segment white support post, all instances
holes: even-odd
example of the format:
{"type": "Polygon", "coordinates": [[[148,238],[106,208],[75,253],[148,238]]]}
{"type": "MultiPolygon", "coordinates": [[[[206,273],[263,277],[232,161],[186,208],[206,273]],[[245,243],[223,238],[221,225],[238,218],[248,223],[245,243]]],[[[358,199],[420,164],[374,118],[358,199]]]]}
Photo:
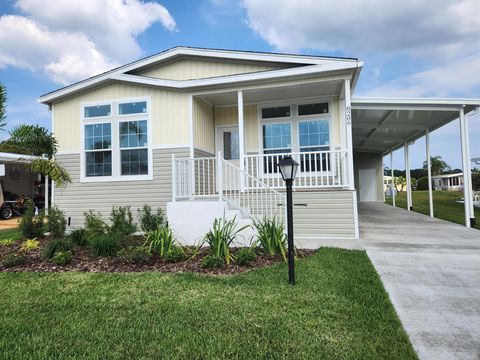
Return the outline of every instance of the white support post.
{"type": "Polygon", "coordinates": [[[244,192],[245,186],[245,179],[243,175],[245,168],[245,162],[244,157],[245,153],[244,130],[244,115],[243,96],[243,92],[239,90],[237,94],[238,96],[238,116],[239,138],[239,152],[240,170],[243,172],[240,176],[240,190],[244,192]]]}
{"type": "Polygon", "coordinates": [[[346,79],[344,82],[345,104],[345,115],[346,139],[348,159],[348,181],[350,189],[354,189],[354,177],[353,154],[352,131],[352,124],[351,103],[350,80],[346,79]]]}
{"type": "Polygon", "coordinates": [[[219,201],[222,201],[223,197],[223,181],[224,183],[223,176],[223,169],[222,156],[222,152],[218,150],[217,157],[217,187],[219,199],[219,201]]]}
{"type": "Polygon", "coordinates": [[[194,129],[193,106],[193,97],[191,94],[189,97],[189,115],[190,137],[190,157],[191,167],[190,165],[191,172],[190,176],[191,194],[190,194],[192,199],[195,192],[195,172],[194,149],[194,144],[195,138],[194,129]]]}
{"type": "Polygon", "coordinates": [[[406,174],[407,200],[407,211],[411,211],[412,207],[411,186],[410,165],[409,152],[409,145],[406,141],[404,144],[404,150],[405,170],[406,174]]]}
{"type": "MultiPolygon", "coordinates": [[[[465,132],[467,160],[467,169],[469,197],[470,224],[473,228],[476,224],[473,201],[473,186],[471,172],[471,166],[470,141],[469,122],[468,118],[465,118],[465,132]]],[[[464,188],[466,187],[464,180],[464,188]]],[[[465,172],[464,174],[464,178],[465,180],[465,172]]],[[[478,107],[477,110],[478,112],[478,107]]]]}
{"type": "Polygon", "coordinates": [[[396,207],[396,190],[394,174],[393,161],[393,151],[391,151],[390,154],[390,160],[391,176],[391,180],[392,188],[391,186],[392,198],[392,203],[393,207],[396,207]]]}
{"type": "Polygon", "coordinates": [[[45,214],[48,215],[49,207],[49,177],[47,176],[45,176],[45,191],[44,196],[45,206],[44,204],[45,210],[45,214]]]}
{"type": "Polygon", "coordinates": [[[429,213],[431,218],[435,217],[434,216],[433,202],[432,183],[431,165],[430,144],[429,130],[428,129],[426,130],[425,139],[426,148],[427,166],[428,190],[429,196],[429,213]]]}
{"type": "Polygon", "coordinates": [[[470,202],[472,202],[472,192],[470,192],[471,188],[471,174],[469,170],[470,168],[469,164],[470,160],[469,147],[467,146],[468,136],[464,108],[462,107],[459,112],[460,128],[461,147],[462,157],[462,165],[464,180],[464,198],[465,220],[465,224],[467,228],[471,227],[470,210],[470,202]]]}
{"type": "Polygon", "coordinates": [[[171,159],[172,177],[171,175],[172,183],[172,202],[175,202],[176,200],[176,188],[177,182],[176,178],[177,174],[176,167],[175,158],[175,154],[172,153],[171,155],[171,159]]]}

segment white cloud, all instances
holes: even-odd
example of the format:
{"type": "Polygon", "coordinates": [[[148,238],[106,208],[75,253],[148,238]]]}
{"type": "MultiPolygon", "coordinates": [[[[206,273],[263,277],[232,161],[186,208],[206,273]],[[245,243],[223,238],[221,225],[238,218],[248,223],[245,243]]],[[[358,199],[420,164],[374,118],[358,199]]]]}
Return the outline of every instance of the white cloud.
{"type": "Polygon", "coordinates": [[[137,36],[143,32],[154,23],[159,22],[169,31],[176,31],[175,21],[166,8],[159,4],[137,0],[84,0],[80,1],[70,0],[17,0],[16,7],[26,15],[7,15],[0,17],[0,66],[14,66],[35,71],[43,71],[56,82],[66,84],[107,70],[141,56],[141,50],[136,40],[137,36]]]}

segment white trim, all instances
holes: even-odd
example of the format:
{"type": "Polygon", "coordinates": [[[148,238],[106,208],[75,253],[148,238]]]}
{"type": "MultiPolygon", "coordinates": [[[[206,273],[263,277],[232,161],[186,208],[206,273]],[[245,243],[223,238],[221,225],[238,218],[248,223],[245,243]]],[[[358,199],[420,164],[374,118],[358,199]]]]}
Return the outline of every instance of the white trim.
{"type": "Polygon", "coordinates": [[[411,184],[410,161],[409,152],[409,143],[405,141],[404,146],[404,159],[405,163],[406,181],[407,201],[407,211],[411,211],[412,206],[412,202],[411,191],[412,193],[411,184]]]}
{"type": "Polygon", "coordinates": [[[60,151],[55,154],[56,156],[73,155],[79,155],[81,152],[81,150],[70,150],[66,151],[60,151]]]}
{"type": "Polygon", "coordinates": [[[343,125],[346,129],[347,158],[348,166],[348,183],[351,190],[355,189],[354,176],[353,151],[353,142],[352,127],[353,127],[351,103],[351,95],[350,80],[345,80],[343,88],[345,100],[345,116],[343,125]]]}
{"type": "MultiPolygon", "coordinates": [[[[415,106],[418,105],[420,110],[424,110],[430,105],[434,110],[440,108],[440,110],[445,110],[445,106],[453,111],[459,110],[459,107],[465,105],[480,106],[480,99],[470,98],[416,98],[382,98],[354,97],[352,100],[352,107],[355,109],[359,109],[363,108],[362,105],[366,105],[365,109],[373,107],[380,109],[381,105],[388,105],[386,109],[393,110],[391,105],[399,105],[397,106],[405,105],[408,109],[415,110],[415,106]]],[[[405,109],[403,106],[401,109],[405,109]]]]}
{"type": "Polygon", "coordinates": [[[154,145],[153,144],[152,149],[156,150],[157,149],[164,149],[183,148],[190,148],[190,144],[188,143],[180,143],[176,144],[160,144],[154,145]]]}
{"type": "Polygon", "coordinates": [[[214,156],[216,155],[209,150],[205,148],[197,146],[194,146],[194,153],[195,151],[195,150],[200,151],[213,155],[212,157],[216,157],[214,156]]]}

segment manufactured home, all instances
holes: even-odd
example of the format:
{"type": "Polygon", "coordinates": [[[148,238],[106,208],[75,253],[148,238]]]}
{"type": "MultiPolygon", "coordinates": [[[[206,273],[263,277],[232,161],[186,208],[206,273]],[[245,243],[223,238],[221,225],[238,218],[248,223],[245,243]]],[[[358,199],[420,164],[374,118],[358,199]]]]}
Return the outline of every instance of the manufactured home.
{"type": "Polygon", "coordinates": [[[383,201],[383,156],[405,146],[407,161],[409,144],[429,132],[476,109],[480,102],[475,100],[352,98],[364,63],[355,58],[347,58],[177,47],[41,96],[39,101],[51,108],[52,128],[60,146],[56,158],[70,172],[73,182],[65,187],[53,189],[53,203],[65,211],[72,227],[83,225],[85,210],[94,209],[107,216],[113,206],[128,205],[135,209],[147,204],[165,210],[170,224],[184,242],[192,243],[208,230],[214,217],[235,216],[244,223],[256,218],[275,217],[283,221],[285,212],[284,185],[276,165],[284,155],[291,155],[299,164],[294,190],[295,239],[300,246],[318,246],[324,241],[353,241],[359,238],[357,203],[383,201]]]}
{"type": "Polygon", "coordinates": [[[444,174],[440,175],[432,176],[433,184],[433,190],[450,191],[463,191],[463,173],[456,173],[454,174],[444,174]]]}

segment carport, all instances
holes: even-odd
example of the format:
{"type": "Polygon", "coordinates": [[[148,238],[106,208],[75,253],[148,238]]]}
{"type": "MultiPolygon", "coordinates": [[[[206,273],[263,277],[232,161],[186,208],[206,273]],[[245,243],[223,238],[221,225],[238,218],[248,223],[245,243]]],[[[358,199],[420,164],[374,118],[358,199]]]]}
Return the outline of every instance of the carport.
{"type": "MultiPolygon", "coordinates": [[[[465,180],[464,184],[465,224],[469,228],[475,221],[473,203],[473,193],[472,188],[468,122],[465,117],[477,111],[480,106],[480,99],[438,99],[416,98],[352,98],[352,127],[353,149],[358,159],[363,153],[363,158],[370,156],[382,157],[390,154],[390,164],[392,180],[394,167],[392,152],[403,147],[406,174],[407,198],[407,211],[412,210],[412,191],[410,171],[410,161],[409,146],[418,139],[425,136],[426,142],[426,156],[428,167],[430,215],[433,218],[432,178],[430,160],[430,144],[429,133],[455,120],[459,120],[459,134],[461,141],[462,166],[465,180]]],[[[381,185],[383,190],[383,166],[382,164],[381,177],[381,185]]],[[[360,200],[362,197],[362,187],[360,183],[360,200]]],[[[395,195],[393,191],[393,203],[395,207],[395,195]]]]}

